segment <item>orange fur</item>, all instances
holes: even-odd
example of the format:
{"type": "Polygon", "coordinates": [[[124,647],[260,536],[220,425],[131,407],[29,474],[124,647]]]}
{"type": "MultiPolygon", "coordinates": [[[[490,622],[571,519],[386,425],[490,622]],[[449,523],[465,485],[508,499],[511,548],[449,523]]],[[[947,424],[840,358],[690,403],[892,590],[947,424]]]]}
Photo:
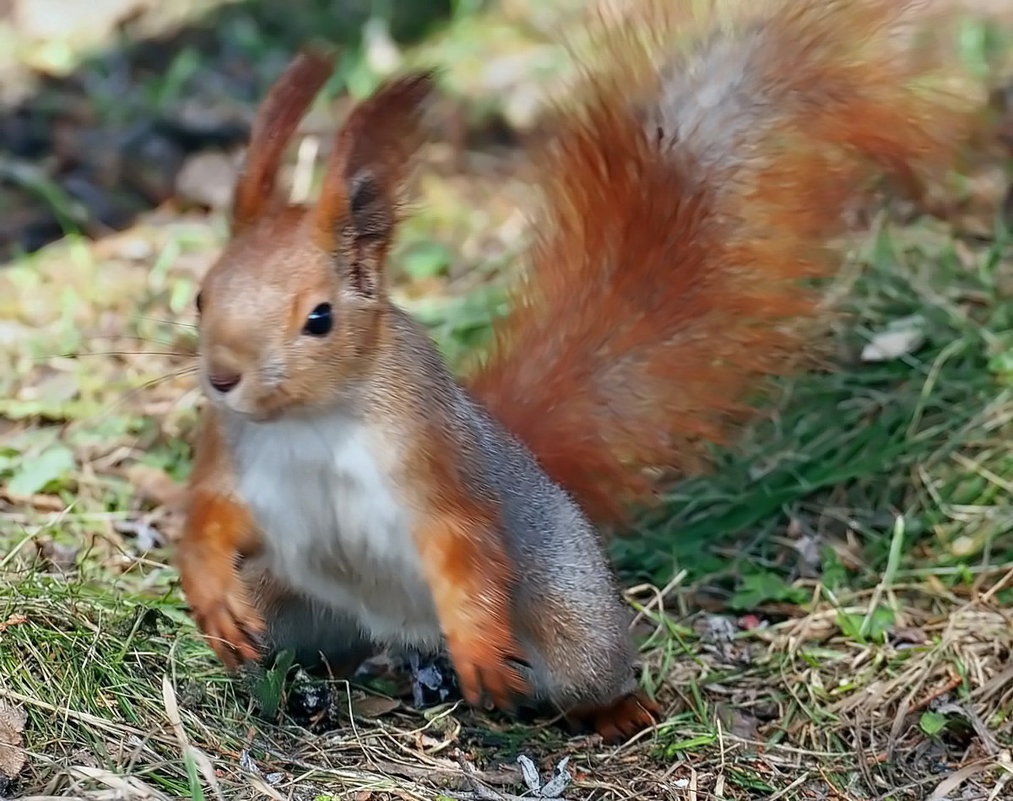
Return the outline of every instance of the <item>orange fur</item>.
{"type": "Polygon", "coordinates": [[[227,667],[234,668],[244,659],[256,659],[259,654],[257,639],[265,628],[263,618],[249,602],[247,590],[237,570],[237,559],[255,552],[259,545],[253,522],[247,510],[233,499],[228,482],[228,458],[214,416],[204,413],[200,443],[192,474],[188,513],[176,556],[182,587],[195,621],[216,654],[227,667]]]}
{"type": "Polygon", "coordinates": [[[419,444],[405,467],[404,481],[422,511],[422,524],[412,532],[465,700],[477,706],[486,694],[498,708],[508,708],[529,689],[511,662],[519,660],[522,652],[515,639],[510,607],[513,567],[506,553],[501,522],[492,499],[485,499],[456,460],[449,457],[456,448],[450,436],[427,420],[413,439],[419,444]]]}
{"type": "Polygon", "coordinates": [[[609,66],[585,80],[577,109],[565,109],[555,135],[538,160],[546,213],[537,221],[530,276],[515,296],[512,312],[497,324],[493,353],[471,378],[471,389],[498,418],[533,450],[548,473],[569,490],[596,521],[617,521],[632,502],[648,501],[653,485],[643,468],[664,468],[679,475],[701,466],[704,443],[725,443],[750,410],[750,397],[766,377],[788,373],[815,341],[805,322],[822,316],[820,296],[802,280],[831,274],[836,264],[825,245],[841,228],[842,211],[866,180],[884,168],[912,187],[922,167],[945,162],[960,121],[937,96],[910,88],[918,73],[887,33],[908,3],[883,0],[829,3],[806,0],[784,4],[765,21],[768,45],[755,60],[760,68],[749,82],[778,92],[755,125],[735,144],[737,161],[702,165],[678,142],[665,153],[645,130],[643,109],[664,91],[656,58],[675,52],[665,10],[648,2],[597,55],[609,66]]]}
{"type": "Polygon", "coordinates": [[[641,693],[637,692],[621,697],[607,707],[595,707],[570,709],[563,715],[571,727],[576,730],[582,727],[590,727],[607,742],[622,742],[643,729],[654,725],[661,712],[659,705],[641,693]]]}
{"type": "Polygon", "coordinates": [[[455,512],[428,515],[425,524],[416,530],[416,542],[425,572],[429,581],[449,652],[464,697],[471,704],[480,705],[485,694],[497,708],[507,709],[528,691],[527,683],[510,662],[520,659],[521,650],[514,639],[509,608],[509,583],[503,553],[490,553],[498,537],[487,514],[465,508],[455,512]]]}

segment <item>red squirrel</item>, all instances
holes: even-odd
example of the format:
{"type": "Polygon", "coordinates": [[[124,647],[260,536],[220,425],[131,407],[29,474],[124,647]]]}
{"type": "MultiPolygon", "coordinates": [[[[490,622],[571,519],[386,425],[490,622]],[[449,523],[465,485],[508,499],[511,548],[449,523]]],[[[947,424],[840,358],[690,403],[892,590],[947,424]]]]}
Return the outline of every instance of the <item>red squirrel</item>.
{"type": "Polygon", "coordinates": [[[886,172],[908,181],[924,167],[944,164],[957,128],[941,95],[912,88],[921,70],[892,29],[909,3],[898,0],[787,0],[729,25],[702,26],[693,48],[674,45],[683,28],[657,4],[645,3],[597,56],[537,158],[544,201],[526,276],[507,315],[496,322],[493,349],[464,382],[456,381],[421,326],[391,302],[387,288],[388,255],[434,85],[433,75],[418,72],[392,79],[349,113],[330,154],[319,200],[307,207],[288,205],[275,189],[285,144],[333,68],[327,56],[304,53],[280,76],[258,111],[235,196],[232,239],[199,288],[199,375],[205,399],[188,494],[189,510],[176,561],[194,619],[226,666],[260,658],[263,644],[322,654],[350,669],[376,647],[448,654],[466,701],[509,709],[519,702],[545,703],[614,740],[651,725],[658,707],[638,691],[628,614],[595,525],[621,520],[624,510],[650,499],[653,474],[691,470],[704,442],[724,442],[763,379],[787,372],[809,343],[802,321],[820,317],[820,295],[803,280],[830,274],[835,264],[827,243],[840,232],[843,209],[867,179],[886,172]]]}

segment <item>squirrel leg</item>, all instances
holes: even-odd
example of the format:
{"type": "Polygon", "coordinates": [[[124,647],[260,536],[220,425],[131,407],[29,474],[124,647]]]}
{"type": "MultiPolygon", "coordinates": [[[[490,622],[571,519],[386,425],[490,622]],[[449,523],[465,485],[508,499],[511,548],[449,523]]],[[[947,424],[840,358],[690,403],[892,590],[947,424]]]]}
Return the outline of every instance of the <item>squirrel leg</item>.
{"type": "Polygon", "coordinates": [[[566,597],[541,597],[534,601],[530,598],[520,603],[520,609],[539,609],[541,614],[524,616],[520,621],[521,637],[531,658],[530,680],[537,696],[549,702],[563,713],[564,719],[572,730],[592,729],[609,742],[621,741],[654,724],[660,708],[637,689],[633,649],[628,635],[626,611],[617,598],[611,603],[599,600],[599,614],[590,620],[587,610],[573,608],[566,597]]]}
{"type": "Polygon", "coordinates": [[[266,628],[266,647],[262,660],[266,664],[270,664],[281,650],[294,651],[295,662],[308,671],[341,678],[352,675],[359,666],[376,651],[374,645],[362,635],[360,628],[350,617],[315,603],[290,589],[267,569],[248,559],[241,568],[243,580],[250,589],[252,601],[264,619],[266,628]]]}
{"type": "Polygon", "coordinates": [[[471,705],[480,706],[487,697],[500,709],[514,708],[514,699],[527,695],[529,688],[519,668],[526,663],[513,634],[508,591],[511,579],[508,562],[498,547],[496,533],[490,519],[479,511],[462,505],[459,512],[432,515],[418,531],[416,540],[431,589],[448,651],[464,697],[471,705]]]}
{"type": "Polygon", "coordinates": [[[259,642],[265,627],[261,616],[250,602],[247,589],[240,577],[237,562],[238,557],[255,548],[252,522],[246,510],[228,498],[212,492],[196,492],[193,497],[177,556],[177,564],[183,590],[195,621],[219,659],[229,668],[235,669],[244,661],[257,659],[260,655],[259,642]]]}

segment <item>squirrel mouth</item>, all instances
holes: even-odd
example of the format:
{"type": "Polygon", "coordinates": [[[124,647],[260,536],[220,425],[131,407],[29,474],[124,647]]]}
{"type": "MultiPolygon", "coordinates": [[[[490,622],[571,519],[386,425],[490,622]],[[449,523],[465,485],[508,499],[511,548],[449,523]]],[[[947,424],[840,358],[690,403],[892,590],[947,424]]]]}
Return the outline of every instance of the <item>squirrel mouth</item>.
{"type": "Polygon", "coordinates": [[[243,403],[241,399],[231,395],[224,395],[209,385],[205,377],[201,383],[204,397],[212,404],[223,412],[247,421],[258,423],[269,423],[281,417],[285,409],[284,404],[259,402],[249,403],[243,403]]]}
{"type": "Polygon", "coordinates": [[[279,419],[283,414],[283,408],[275,406],[261,407],[253,409],[246,409],[233,407],[227,403],[223,403],[224,408],[230,413],[250,422],[258,424],[265,424],[273,422],[279,419]]]}

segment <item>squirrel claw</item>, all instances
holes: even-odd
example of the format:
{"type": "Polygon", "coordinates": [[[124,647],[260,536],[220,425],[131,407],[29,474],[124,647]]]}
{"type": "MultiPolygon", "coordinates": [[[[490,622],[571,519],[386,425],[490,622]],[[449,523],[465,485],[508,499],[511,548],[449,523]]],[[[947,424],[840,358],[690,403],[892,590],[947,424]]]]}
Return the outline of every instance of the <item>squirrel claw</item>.
{"type": "Polygon", "coordinates": [[[515,669],[504,664],[495,669],[469,665],[463,672],[458,667],[458,676],[462,692],[466,700],[473,706],[486,708],[493,707],[509,713],[516,709],[516,697],[525,695],[528,690],[527,683],[515,669]]]}
{"type": "Polygon", "coordinates": [[[230,608],[223,608],[208,615],[194,614],[197,624],[215,654],[229,670],[236,670],[245,662],[259,660],[261,653],[259,644],[260,634],[264,628],[263,624],[252,610],[245,613],[238,613],[230,608]]]}
{"type": "Polygon", "coordinates": [[[199,602],[191,603],[193,617],[204,637],[215,654],[228,670],[236,670],[245,662],[257,661],[261,655],[261,641],[267,627],[259,614],[243,597],[242,588],[226,587],[215,597],[201,598],[199,602]]]}
{"type": "Polygon", "coordinates": [[[605,706],[595,707],[584,706],[569,710],[564,716],[572,729],[590,728],[600,735],[605,742],[612,744],[621,743],[640,731],[654,725],[661,711],[659,705],[642,693],[634,691],[605,706]]]}
{"type": "Polygon", "coordinates": [[[509,651],[487,645],[483,648],[465,647],[451,648],[451,655],[461,692],[466,701],[473,706],[482,707],[487,698],[495,708],[507,711],[516,709],[516,700],[528,695],[530,689],[527,681],[513,664],[524,664],[524,660],[515,656],[509,651]]]}

